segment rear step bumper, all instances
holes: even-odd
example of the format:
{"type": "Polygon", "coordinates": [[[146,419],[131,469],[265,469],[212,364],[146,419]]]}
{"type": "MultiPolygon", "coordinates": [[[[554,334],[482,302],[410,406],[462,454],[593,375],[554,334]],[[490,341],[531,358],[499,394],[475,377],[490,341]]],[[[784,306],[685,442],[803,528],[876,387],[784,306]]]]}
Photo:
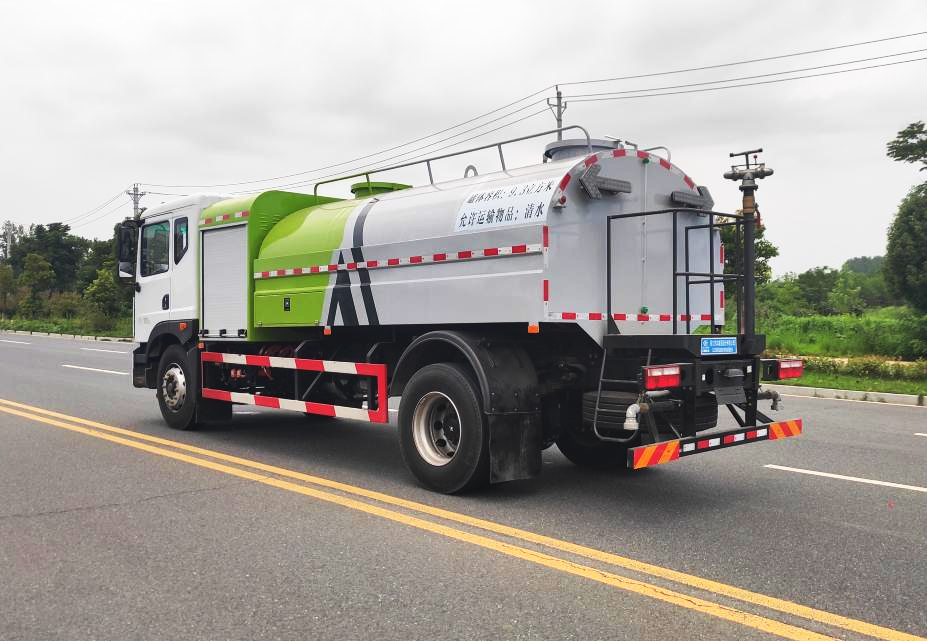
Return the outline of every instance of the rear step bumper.
{"type": "Polygon", "coordinates": [[[627,467],[637,469],[667,463],[686,456],[760,441],[773,440],[797,436],[802,433],[802,418],[749,427],[745,427],[688,438],[666,441],[651,445],[640,446],[627,450],[627,467]]]}

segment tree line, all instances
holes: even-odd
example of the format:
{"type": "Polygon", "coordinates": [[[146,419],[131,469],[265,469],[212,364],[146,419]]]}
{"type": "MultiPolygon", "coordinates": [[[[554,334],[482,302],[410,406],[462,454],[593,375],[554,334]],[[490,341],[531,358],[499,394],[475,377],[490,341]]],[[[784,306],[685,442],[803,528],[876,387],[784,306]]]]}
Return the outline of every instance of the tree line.
{"type": "Polygon", "coordinates": [[[33,320],[52,319],[64,322],[75,330],[104,331],[126,325],[126,320],[131,314],[131,290],[120,285],[115,279],[115,259],[114,240],[89,240],[73,234],[67,224],[55,223],[24,226],[6,220],[0,229],[0,317],[33,320]]]}

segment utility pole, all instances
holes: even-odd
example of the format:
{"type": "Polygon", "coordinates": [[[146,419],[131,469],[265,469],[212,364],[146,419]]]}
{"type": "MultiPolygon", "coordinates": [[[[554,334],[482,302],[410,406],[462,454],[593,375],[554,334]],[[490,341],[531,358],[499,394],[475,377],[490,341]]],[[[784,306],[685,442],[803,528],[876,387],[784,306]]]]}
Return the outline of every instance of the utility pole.
{"type": "MultiPolygon", "coordinates": [[[[556,92],[555,104],[552,104],[550,99],[547,99],[547,103],[555,117],[557,125],[557,129],[561,129],[563,126],[563,114],[567,107],[567,103],[562,101],[562,94],[559,85],[555,86],[556,92]]],[[[557,137],[558,141],[562,140],[562,132],[558,130],[557,137]]]]}
{"type": "Polygon", "coordinates": [[[139,183],[134,183],[132,189],[125,192],[133,200],[134,217],[137,221],[140,217],[140,213],[139,202],[141,198],[147,194],[147,192],[139,192],[139,183]]]}

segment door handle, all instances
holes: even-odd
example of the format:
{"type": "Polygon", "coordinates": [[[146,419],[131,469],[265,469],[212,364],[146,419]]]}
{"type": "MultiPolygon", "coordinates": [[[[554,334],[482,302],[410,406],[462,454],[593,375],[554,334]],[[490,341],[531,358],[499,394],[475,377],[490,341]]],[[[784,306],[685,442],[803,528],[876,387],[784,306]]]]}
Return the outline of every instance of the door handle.
{"type": "Polygon", "coordinates": [[[134,288],[136,292],[140,292],[141,291],[141,287],[140,283],[136,282],[134,284],[134,288]]]}
{"type": "Polygon", "coordinates": [[[169,308],[169,294],[165,294],[162,298],[161,304],[162,306],[162,310],[168,310],[169,308]]]}

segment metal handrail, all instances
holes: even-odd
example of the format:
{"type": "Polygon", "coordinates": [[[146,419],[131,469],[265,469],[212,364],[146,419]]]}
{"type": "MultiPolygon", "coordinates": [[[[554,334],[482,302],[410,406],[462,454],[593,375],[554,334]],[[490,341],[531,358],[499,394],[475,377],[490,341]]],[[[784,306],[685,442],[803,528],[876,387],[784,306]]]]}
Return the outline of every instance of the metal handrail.
{"type": "MultiPolygon", "coordinates": [[[[691,285],[705,284],[709,285],[712,329],[714,334],[715,320],[715,287],[716,283],[736,282],[739,290],[743,288],[745,274],[739,273],[726,274],[714,272],[714,243],[713,232],[716,228],[732,226],[737,230],[735,237],[735,251],[738,255],[741,250],[741,228],[745,223],[744,215],[718,212],[689,207],[680,207],[652,211],[606,215],[606,250],[608,255],[606,263],[606,303],[608,310],[608,319],[610,330],[616,330],[611,317],[612,311],[612,271],[611,266],[612,224],[613,220],[645,217],[658,215],[671,214],[673,233],[672,262],[673,334],[678,334],[678,278],[684,278],[685,287],[686,333],[691,333],[691,314],[689,292],[691,285]],[[709,272],[691,271],[689,265],[689,232],[694,229],[709,229],[709,272]],[[708,224],[690,225],[684,227],[684,244],[685,266],[683,271],[678,270],[678,214],[683,212],[707,215],[709,219],[708,224]],[[730,222],[715,222],[716,216],[734,219],[730,222]],[[692,280],[693,277],[707,280],[692,280]]],[[[743,296],[738,295],[738,316],[741,316],[741,305],[753,305],[752,301],[742,301],[743,296]]]]}
{"type": "Polygon", "coordinates": [[[319,186],[327,184],[365,176],[368,186],[370,185],[370,175],[417,165],[425,164],[428,170],[430,184],[434,185],[431,162],[495,147],[498,151],[503,172],[506,168],[502,145],[509,144],[560,132],[576,129],[581,130],[586,138],[588,152],[592,153],[591,136],[584,127],[577,125],[570,126],[558,128],[538,133],[489,144],[460,151],[405,163],[325,180],[314,184],[313,195],[317,196],[319,186]]]}

